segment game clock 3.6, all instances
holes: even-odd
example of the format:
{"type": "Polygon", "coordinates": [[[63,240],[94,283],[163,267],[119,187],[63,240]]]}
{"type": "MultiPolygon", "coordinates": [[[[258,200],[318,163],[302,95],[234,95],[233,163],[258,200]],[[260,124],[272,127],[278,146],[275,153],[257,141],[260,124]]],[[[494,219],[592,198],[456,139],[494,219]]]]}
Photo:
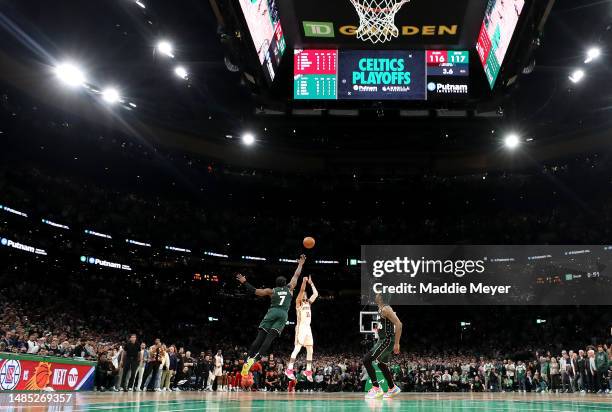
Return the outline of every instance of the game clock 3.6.
{"type": "Polygon", "coordinates": [[[467,98],[469,94],[469,51],[429,50],[425,51],[353,50],[338,50],[313,49],[309,50],[294,50],[294,99],[299,100],[426,100],[467,98]]]}

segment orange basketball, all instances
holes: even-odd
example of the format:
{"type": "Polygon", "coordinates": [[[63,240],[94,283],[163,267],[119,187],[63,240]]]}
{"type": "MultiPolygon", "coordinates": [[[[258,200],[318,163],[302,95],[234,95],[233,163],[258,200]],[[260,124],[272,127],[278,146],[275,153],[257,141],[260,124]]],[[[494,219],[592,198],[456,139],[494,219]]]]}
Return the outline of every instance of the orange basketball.
{"type": "Polygon", "coordinates": [[[312,249],[315,245],[315,239],[312,237],[305,237],[303,241],[303,246],[307,249],[312,249]]]}

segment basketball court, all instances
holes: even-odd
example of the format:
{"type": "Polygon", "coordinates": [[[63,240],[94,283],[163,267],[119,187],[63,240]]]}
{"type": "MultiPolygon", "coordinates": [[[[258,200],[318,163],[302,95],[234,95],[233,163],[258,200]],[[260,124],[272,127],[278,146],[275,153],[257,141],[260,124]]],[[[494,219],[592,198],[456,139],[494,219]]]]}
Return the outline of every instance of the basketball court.
{"type": "Polygon", "coordinates": [[[21,407],[17,404],[8,402],[8,395],[3,395],[0,410],[59,410],[75,412],[109,410],[146,412],[151,411],[163,412],[186,411],[220,411],[273,410],[277,412],[298,410],[303,411],[473,411],[516,411],[535,412],[570,411],[612,411],[612,403],[608,395],[563,394],[471,393],[404,393],[392,400],[365,400],[363,394],[357,393],[217,393],[183,392],[176,393],[76,393],[68,404],[41,405],[31,404],[21,407]]]}

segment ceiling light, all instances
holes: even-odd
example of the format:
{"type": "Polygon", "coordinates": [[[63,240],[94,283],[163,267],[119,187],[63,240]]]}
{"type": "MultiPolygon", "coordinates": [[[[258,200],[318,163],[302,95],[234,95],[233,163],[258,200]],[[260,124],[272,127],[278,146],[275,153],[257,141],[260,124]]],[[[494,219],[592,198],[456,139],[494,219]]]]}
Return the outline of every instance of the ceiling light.
{"type": "Polygon", "coordinates": [[[255,143],[255,139],[254,135],[250,133],[247,133],[242,136],[242,141],[244,145],[250,146],[254,144],[255,143]]]}
{"type": "Polygon", "coordinates": [[[569,80],[574,83],[578,83],[584,78],[585,74],[584,70],[580,69],[576,69],[569,77],[569,80]]]}
{"type": "Polygon", "coordinates": [[[82,86],[85,82],[85,76],[83,72],[80,68],[75,65],[71,63],[63,63],[55,68],[55,73],[61,81],[68,85],[72,87],[82,86]]]}
{"type": "Polygon", "coordinates": [[[165,40],[161,40],[157,45],[157,50],[162,54],[167,56],[171,58],[174,58],[173,49],[173,47],[171,43],[165,40]]]}
{"type": "Polygon", "coordinates": [[[174,71],[177,76],[184,80],[187,80],[188,76],[188,73],[186,69],[182,66],[177,66],[174,71]]]}
{"type": "Polygon", "coordinates": [[[113,104],[119,101],[120,99],[120,95],[117,89],[110,87],[105,89],[102,92],[102,98],[108,103],[113,104]]]}
{"type": "Polygon", "coordinates": [[[520,144],[520,138],[515,134],[510,134],[504,138],[504,145],[509,149],[513,149],[517,148],[520,144]]]}
{"type": "Polygon", "coordinates": [[[589,63],[597,59],[601,56],[601,49],[597,47],[592,47],[587,50],[587,57],[585,61],[585,63],[589,63]]]}

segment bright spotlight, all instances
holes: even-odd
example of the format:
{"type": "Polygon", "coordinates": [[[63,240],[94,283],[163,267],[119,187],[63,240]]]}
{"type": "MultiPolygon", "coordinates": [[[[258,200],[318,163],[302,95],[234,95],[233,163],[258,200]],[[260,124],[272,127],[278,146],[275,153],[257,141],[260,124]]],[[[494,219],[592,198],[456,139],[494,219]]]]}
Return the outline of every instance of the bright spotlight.
{"type": "Polygon", "coordinates": [[[255,143],[255,139],[254,135],[250,133],[247,133],[242,136],[242,141],[245,145],[249,146],[254,144],[255,143]]]}
{"type": "Polygon", "coordinates": [[[576,69],[569,77],[569,80],[574,83],[578,83],[584,78],[585,74],[584,70],[580,69],[576,69]]]}
{"type": "Polygon", "coordinates": [[[507,136],[506,136],[504,140],[504,145],[509,149],[514,149],[518,147],[520,143],[520,140],[517,134],[511,134],[507,136]]]}
{"type": "Polygon", "coordinates": [[[69,63],[63,63],[55,68],[55,72],[59,79],[66,84],[72,87],[82,86],[86,81],[84,73],[78,67],[73,64],[69,63]]]}
{"type": "Polygon", "coordinates": [[[597,59],[601,56],[601,49],[597,47],[591,47],[591,48],[587,50],[587,57],[585,61],[585,63],[589,63],[597,59]]]}
{"type": "Polygon", "coordinates": [[[120,99],[120,95],[117,89],[110,87],[105,89],[102,92],[102,98],[108,103],[113,104],[119,101],[120,99]]]}
{"type": "Polygon", "coordinates": [[[161,40],[157,45],[157,49],[160,53],[165,55],[171,58],[174,58],[173,49],[173,47],[171,43],[165,40],[161,40]]]}
{"type": "Polygon", "coordinates": [[[146,8],[145,4],[138,0],[136,0],[135,3],[139,6],[144,9],[146,8]]]}
{"type": "Polygon", "coordinates": [[[177,76],[184,80],[187,80],[188,76],[188,73],[186,69],[182,66],[177,66],[174,71],[177,76]]]}

